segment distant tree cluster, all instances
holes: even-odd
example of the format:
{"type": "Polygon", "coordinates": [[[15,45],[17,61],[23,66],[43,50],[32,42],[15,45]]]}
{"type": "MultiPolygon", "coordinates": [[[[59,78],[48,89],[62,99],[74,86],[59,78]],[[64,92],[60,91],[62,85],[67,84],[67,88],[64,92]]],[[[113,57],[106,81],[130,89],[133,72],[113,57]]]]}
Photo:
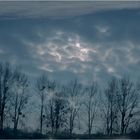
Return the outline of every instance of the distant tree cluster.
{"type": "MultiPolygon", "coordinates": [[[[37,96],[39,101],[35,102],[38,107],[38,115],[39,129],[39,133],[57,134],[66,132],[72,135],[75,131],[81,121],[85,123],[84,128],[86,134],[90,135],[94,133],[95,121],[98,119],[101,123],[101,127],[104,128],[104,133],[108,135],[119,134],[125,134],[132,130],[136,130],[135,124],[140,120],[139,111],[139,99],[140,87],[138,83],[131,81],[129,77],[117,78],[113,77],[110,81],[106,83],[106,87],[103,91],[97,82],[93,81],[86,85],[81,84],[78,80],[74,80],[64,85],[60,85],[55,81],[48,79],[47,75],[43,74],[36,79],[34,86],[29,80],[28,76],[21,71],[21,70],[17,68],[13,68],[9,63],[0,63],[0,128],[1,132],[7,125],[13,128],[13,132],[16,133],[17,129],[20,129],[19,124],[22,124],[23,121],[26,122],[26,116],[29,116],[29,112],[27,113],[28,106],[31,106],[30,102],[31,92],[35,92],[35,96],[37,96]]],[[[34,110],[34,106],[32,106],[32,110],[34,110]]]]}

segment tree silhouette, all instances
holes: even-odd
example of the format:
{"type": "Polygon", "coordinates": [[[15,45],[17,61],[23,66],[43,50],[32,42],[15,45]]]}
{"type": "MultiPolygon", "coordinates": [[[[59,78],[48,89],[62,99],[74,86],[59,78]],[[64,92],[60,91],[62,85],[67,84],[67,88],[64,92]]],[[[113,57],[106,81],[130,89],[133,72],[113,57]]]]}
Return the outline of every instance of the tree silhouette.
{"type": "Polygon", "coordinates": [[[11,67],[9,63],[0,63],[0,130],[3,130],[4,123],[5,117],[7,114],[5,114],[5,110],[7,106],[8,101],[9,103],[10,95],[10,89],[12,85],[13,77],[12,67],[11,67]]]}
{"type": "Polygon", "coordinates": [[[69,120],[68,118],[69,123],[68,121],[69,127],[69,131],[71,135],[72,133],[74,128],[75,122],[75,120],[77,116],[81,106],[81,102],[80,98],[82,91],[82,85],[77,82],[79,81],[75,80],[73,81],[72,81],[68,84],[66,88],[66,92],[68,96],[69,110],[68,115],[69,113],[69,120]]]}
{"type": "Polygon", "coordinates": [[[47,92],[48,84],[48,79],[46,75],[44,74],[43,74],[37,79],[36,86],[37,92],[39,96],[41,105],[40,106],[40,133],[42,133],[43,125],[44,116],[45,102],[47,92]]]}
{"type": "Polygon", "coordinates": [[[133,121],[134,115],[135,117],[135,112],[137,112],[138,102],[138,93],[137,89],[135,85],[132,81],[130,81],[129,77],[123,77],[123,78],[119,80],[119,92],[117,92],[117,102],[118,108],[120,112],[120,124],[121,134],[125,134],[126,133],[129,126],[133,121]]]}
{"type": "Polygon", "coordinates": [[[86,86],[85,95],[85,99],[84,101],[85,109],[87,113],[87,123],[89,137],[91,134],[93,126],[93,122],[96,114],[97,108],[97,101],[95,97],[98,91],[97,83],[96,82],[92,82],[92,84],[87,87],[86,86]]]}
{"type": "Polygon", "coordinates": [[[27,91],[28,86],[29,84],[27,76],[19,71],[20,70],[16,70],[13,74],[13,83],[11,91],[12,94],[11,95],[10,106],[11,104],[11,110],[10,115],[11,113],[12,120],[14,124],[14,132],[16,132],[18,127],[19,120],[22,118],[25,118],[24,110],[26,109],[28,101],[30,96],[27,91]]]}
{"type": "Polygon", "coordinates": [[[51,127],[51,133],[53,134],[57,134],[59,129],[64,130],[66,126],[67,120],[67,103],[65,99],[64,98],[64,94],[61,92],[55,92],[52,97],[49,101],[47,112],[47,126],[50,127],[51,127]]]}
{"type": "Polygon", "coordinates": [[[116,78],[112,78],[108,83],[108,86],[105,91],[105,101],[103,110],[105,122],[105,125],[106,131],[108,135],[112,135],[113,133],[113,132],[117,131],[116,128],[117,130],[116,126],[117,128],[118,111],[117,100],[118,87],[118,83],[116,78]]]}

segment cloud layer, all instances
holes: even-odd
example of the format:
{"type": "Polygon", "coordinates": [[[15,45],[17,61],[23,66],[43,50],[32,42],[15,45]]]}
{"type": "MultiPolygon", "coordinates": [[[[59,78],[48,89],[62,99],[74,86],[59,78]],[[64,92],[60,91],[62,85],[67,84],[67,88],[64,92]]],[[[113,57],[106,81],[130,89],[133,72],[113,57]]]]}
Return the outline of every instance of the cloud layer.
{"type": "MultiPolygon", "coordinates": [[[[34,78],[42,72],[46,72],[50,77],[59,81],[64,82],[68,81],[72,79],[77,78],[86,83],[92,80],[96,80],[104,84],[107,80],[109,78],[112,76],[120,77],[125,74],[129,74],[136,80],[138,80],[140,76],[139,72],[140,70],[140,46],[140,42],[139,38],[140,34],[140,9],[131,9],[112,10],[96,13],[92,13],[84,15],[67,17],[68,18],[52,18],[54,16],[49,13],[43,15],[51,18],[52,19],[43,19],[38,17],[38,19],[35,18],[27,19],[28,15],[28,11],[23,11],[22,15],[20,11],[18,16],[18,10],[14,13],[8,12],[12,14],[8,16],[15,17],[15,21],[10,19],[5,20],[4,17],[5,13],[3,9],[0,9],[0,14],[3,18],[1,18],[0,23],[0,57],[1,61],[10,61],[14,65],[21,65],[24,71],[32,77],[34,78]],[[24,19],[18,20],[23,17],[27,17],[24,19]]],[[[57,7],[51,6],[57,9],[67,7],[64,2],[64,5],[57,5],[57,7]]],[[[54,9],[54,13],[58,16],[62,11],[65,13],[65,9],[58,13],[54,9]]],[[[82,11],[78,3],[76,7],[77,11],[82,11]]],[[[34,9],[30,16],[33,17],[34,9]]],[[[90,7],[90,3],[87,3],[87,7],[90,7]]],[[[24,7],[27,4],[27,3],[21,7],[24,7]]],[[[52,10],[52,8],[46,10],[52,10]]],[[[73,6],[68,6],[71,8],[73,6]]],[[[38,8],[37,12],[40,10],[38,8]]],[[[99,8],[101,6],[97,6],[99,8]]]]}
{"type": "Polygon", "coordinates": [[[64,18],[68,17],[81,15],[90,13],[94,13],[98,11],[114,10],[119,9],[129,9],[140,8],[140,2],[138,1],[133,1],[135,2],[129,1],[87,1],[89,2],[83,1],[51,1],[53,2],[47,1],[4,1],[0,1],[0,17],[4,19],[10,19],[37,18],[64,18]]]}

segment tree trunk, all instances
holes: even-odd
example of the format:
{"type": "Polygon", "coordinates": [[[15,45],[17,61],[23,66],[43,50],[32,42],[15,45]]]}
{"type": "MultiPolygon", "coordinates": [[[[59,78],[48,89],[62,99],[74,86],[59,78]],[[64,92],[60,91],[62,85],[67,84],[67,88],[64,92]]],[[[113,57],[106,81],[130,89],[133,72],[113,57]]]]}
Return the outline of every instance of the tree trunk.
{"type": "Polygon", "coordinates": [[[91,136],[91,128],[89,126],[88,135],[91,136]]]}
{"type": "Polygon", "coordinates": [[[43,119],[42,115],[43,117],[43,106],[42,104],[41,108],[40,121],[40,133],[42,133],[42,129],[43,119]]]}
{"type": "Polygon", "coordinates": [[[70,135],[72,135],[73,127],[73,123],[72,116],[70,116],[70,135]]]}
{"type": "Polygon", "coordinates": [[[3,115],[1,115],[0,120],[0,130],[3,130],[3,115]]]}
{"type": "Polygon", "coordinates": [[[4,113],[5,103],[2,104],[1,116],[0,117],[1,117],[0,120],[0,130],[3,130],[4,117],[4,113]]]}
{"type": "Polygon", "coordinates": [[[122,117],[121,124],[121,134],[124,134],[125,125],[124,122],[124,117],[125,117],[124,113],[122,113],[122,117]]]}

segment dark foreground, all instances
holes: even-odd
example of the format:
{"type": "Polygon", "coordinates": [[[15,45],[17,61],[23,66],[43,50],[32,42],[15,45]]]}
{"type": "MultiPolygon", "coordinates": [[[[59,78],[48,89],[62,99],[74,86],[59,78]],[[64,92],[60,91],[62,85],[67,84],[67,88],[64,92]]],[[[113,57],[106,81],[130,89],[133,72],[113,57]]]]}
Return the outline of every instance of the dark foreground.
{"type": "Polygon", "coordinates": [[[43,135],[41,134],[36,132],[32,133],[27,133],[20,131],[15,132],[17,133],[12,132],[14,131],[10,129],[5,129],[7,130],[0,131],[0,139],[140,139],[140,133],[133,133],[125,135],[114,135],[110,136],[101,134],[92,134],[89,138],[89,135],[81,134],[74,134],[71,136],[68,134],[64,133],[62,134],[52,135],[46,134],[48,135],[43,135]]]}

